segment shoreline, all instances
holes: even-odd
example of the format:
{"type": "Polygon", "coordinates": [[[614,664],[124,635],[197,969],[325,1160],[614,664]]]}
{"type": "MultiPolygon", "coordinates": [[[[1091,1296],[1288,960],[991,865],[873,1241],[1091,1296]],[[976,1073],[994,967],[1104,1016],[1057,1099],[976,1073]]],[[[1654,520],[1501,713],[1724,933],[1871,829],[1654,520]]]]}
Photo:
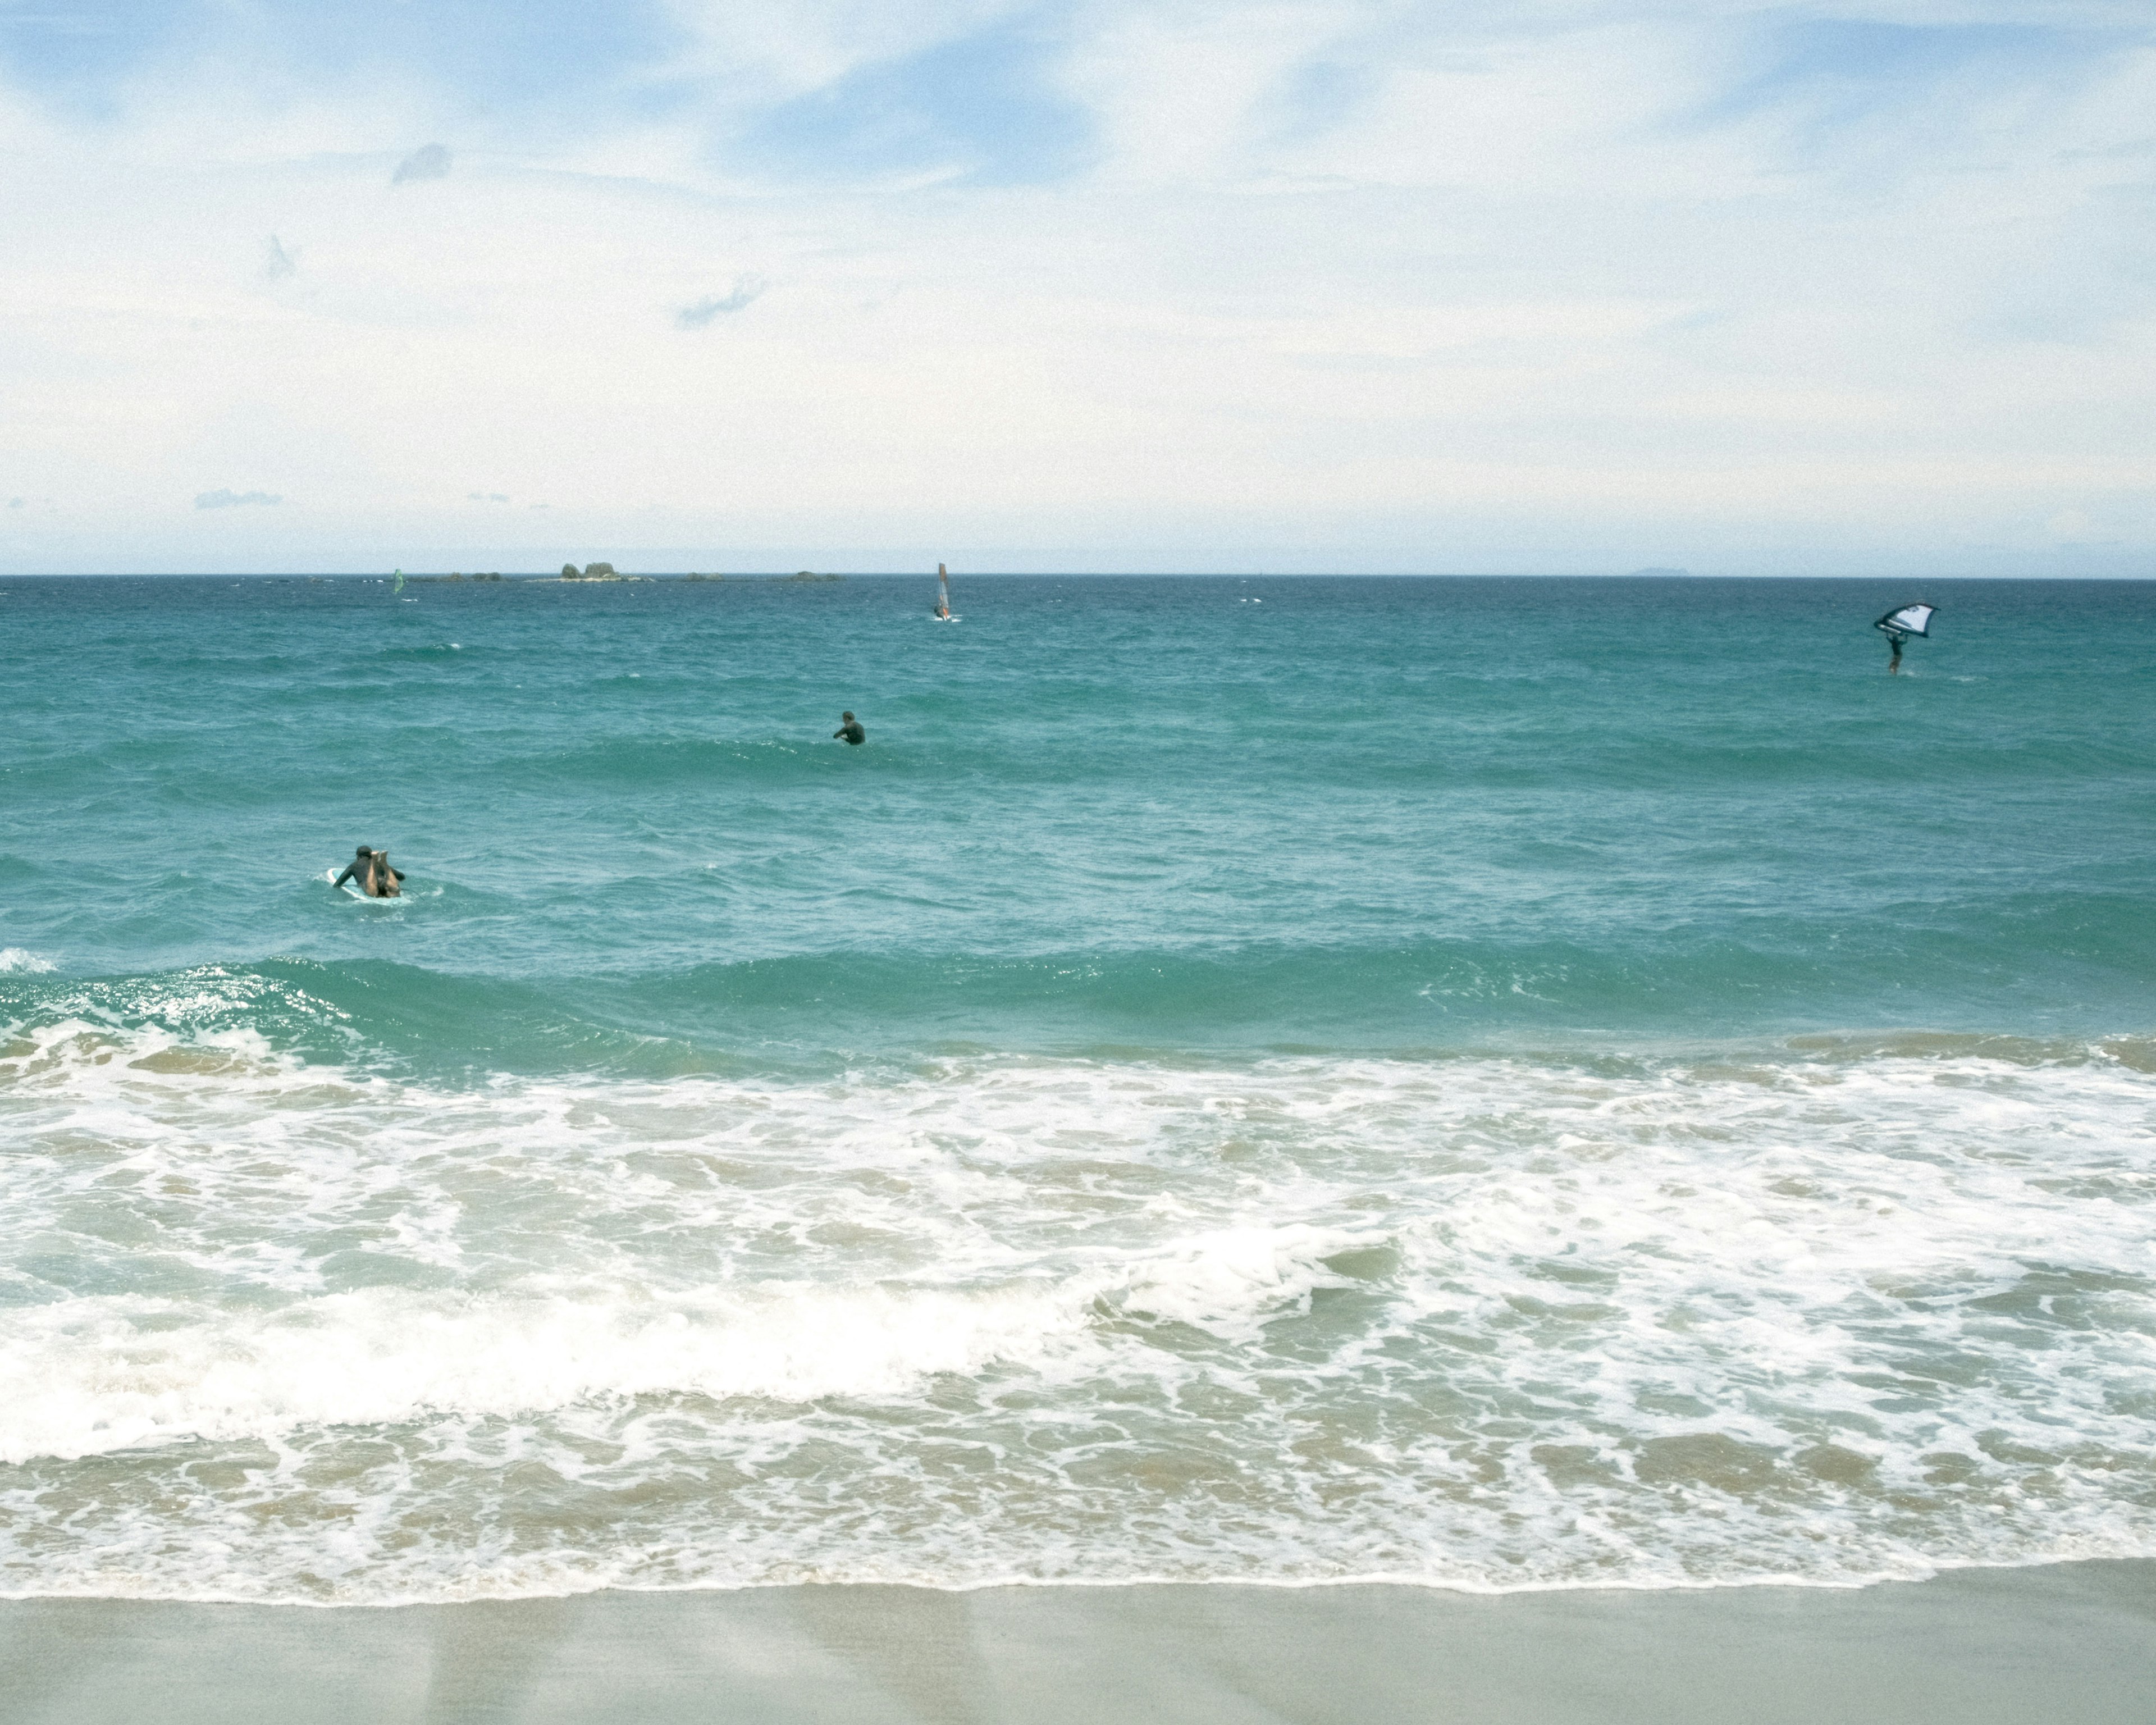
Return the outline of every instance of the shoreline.
{"type": "Polygon", "coordinates": [[[1698,1725],[1858,1719],[1911,1725],[2133,1717],[2156,1689],[2156,1559],[2094,1559],[2027,1568],[1968,1569],[1857,1589],[1761,1585],[1663,1590],[1586,1589],[1486,1595],[1386,1582],[1287,1587],[1237,1583],[1024,1585],[951,1591],[854,1583],[393,1606],[303,1607],[69,1599],[0,1601],[0,1683],[11,1725],[95,1725],[148,1715],[163,1721],[692,1721],[1091,1722],[1475,1721],[1477,1725],[1698,1725]]]}

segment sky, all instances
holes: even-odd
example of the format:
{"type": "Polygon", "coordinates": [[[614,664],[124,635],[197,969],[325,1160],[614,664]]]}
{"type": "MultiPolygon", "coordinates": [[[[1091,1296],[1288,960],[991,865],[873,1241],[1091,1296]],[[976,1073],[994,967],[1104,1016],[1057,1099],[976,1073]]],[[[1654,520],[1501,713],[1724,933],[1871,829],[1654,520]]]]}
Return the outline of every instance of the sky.
{"type": "Polygon", "coordinates": [[[2156,0],[1888,0],[1822,5],[1514,0],[1486,3],[741,0],[0,0],[0,572],[538,570],[603,557],[624,568],[1153,571],[2156,575],[2156,0]]]}

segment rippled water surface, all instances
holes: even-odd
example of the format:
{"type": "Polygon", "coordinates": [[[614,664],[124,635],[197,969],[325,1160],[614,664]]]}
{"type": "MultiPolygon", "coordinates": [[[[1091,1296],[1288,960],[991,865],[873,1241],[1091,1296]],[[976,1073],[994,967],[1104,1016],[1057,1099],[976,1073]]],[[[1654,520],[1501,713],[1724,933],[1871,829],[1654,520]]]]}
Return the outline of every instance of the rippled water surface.
{"type": "Polygon", "coordinates": [[[932,623],[921,582],[389,584],[369,581],[0,581],[0,1591],[372,1601],[773,1581],[1390,1578],[1476,1588],[1857,1579],[1969,1563],[2156,1553],[2156,587],[1938,582],[1935,630],[1892,680],[1869,619],[1915,593],[1866,583],[1007,579],[959,583],[957,624],[932,623]],[[401,901],[357,902],[327,884],[358,841],[388,846],[409,877],[401,901]],[[829,741],[843,706],[869,725],[864,749],[829,741]]]}

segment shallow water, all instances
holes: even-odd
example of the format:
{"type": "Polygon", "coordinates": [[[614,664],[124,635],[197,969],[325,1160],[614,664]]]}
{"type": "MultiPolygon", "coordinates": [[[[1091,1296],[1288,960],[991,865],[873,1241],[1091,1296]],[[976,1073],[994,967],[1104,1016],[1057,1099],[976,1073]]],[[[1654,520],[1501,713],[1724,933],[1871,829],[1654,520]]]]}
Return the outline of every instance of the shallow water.
{"type": "Polygon", "coordinates": [[[375,1601],[804,1579],[1411,1579],[1478,1588],[1858,1579],[1959,1564],[2156,1554],[2156,586],[1938,583],[1936,630],[1892,680],[1868,619],[1912,593],[1864,583],[1005,579],[963,583],[947,628],[924,583],[408,585],[355,581],[0,581],[0,1591],[375,1601]],[[364,840],[410,873],[401,901],[341,899],[326,878],[364,840]],[[829,742],[841,706],[867,721],[867,748],[829,742]]]}

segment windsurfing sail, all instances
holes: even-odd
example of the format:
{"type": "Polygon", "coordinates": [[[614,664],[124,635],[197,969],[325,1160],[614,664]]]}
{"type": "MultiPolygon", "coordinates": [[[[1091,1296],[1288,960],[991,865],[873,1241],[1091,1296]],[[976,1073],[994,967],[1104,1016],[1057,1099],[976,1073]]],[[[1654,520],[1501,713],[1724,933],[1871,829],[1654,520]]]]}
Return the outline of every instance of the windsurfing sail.
{"type": "Polygon", "coordinates": [[[393,592],[400,594],[405,581],[400,568],[393,572],[395,583],[393,592]]]}
{"type": "Polygon", "coordinates": [[[1897,608],[1885,614],[1875,623],[1875,628],[1891,634],[1907,636],[1927,636],[1928,622],[1937,608],[1926,603],[1913,603],[1897,608]]]}
{"type": "Polygon", "coordinates": [[[939,562],[938,570],[938,586],[937,615],[946,617],[949,616],[949,593],[946,566],[939,562]]]}

